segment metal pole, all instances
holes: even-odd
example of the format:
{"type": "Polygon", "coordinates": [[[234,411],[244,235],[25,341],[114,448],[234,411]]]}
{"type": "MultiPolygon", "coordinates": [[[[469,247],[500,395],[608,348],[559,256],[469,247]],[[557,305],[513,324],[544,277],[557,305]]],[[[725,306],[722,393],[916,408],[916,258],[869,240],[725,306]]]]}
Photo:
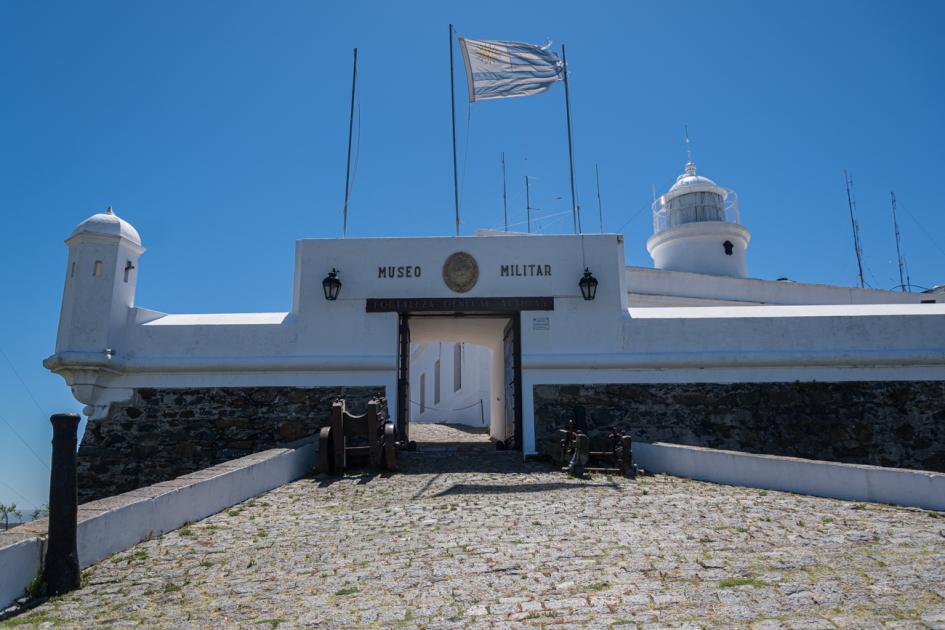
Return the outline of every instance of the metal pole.
{"type": "Polygon", "coordinates": [[[357,57],[358,53],[357,48],[354,48],[354,59],[349,122],[349,132],[347,152],[346,180],[345,187],[345,193],[343,211],[343,238],[346,237],[347,214],[349,201],[350,185],[351,150],[352,146],[353,124],[353,118],[355,103],[355,98],[357,75],[357,57]]]}
{"type": "Polygon", "coordinates": [[[857,262],[859,283],[861,288],[865,288],[862,263],[862,251],[859,238],[859,229],[855,214],[855,200],[851,189],[852,185],[852,178],[849,177],[846,170],[844,170],[844,176],[849,209],[852,227],[855,252],[857,262]]]}
{"type": "Polygon", "coordinates": [[[506,169],[505,154],[506,153],[502,152],[502,161],[503,183],[503,205],[504,219],[505,231],[508,232],[507,204],[506,175],[506,169]]]}
{"type": "Polygon", "coordinates": [[[456,235],[459,236],[460,226],[458,183],[456,136],[455,105],[454,72],[453,35],[453,26],[449,23],[450,77],[451,105],[452,131],[452,146],[453,168],[454,192],[456,235]]]}
{"type": "Polygon", "coordinates": [[[49,595],[59,595],[80,587],[80,574],[77,547],[77,490],[76,467],[77,431],[80,418],[78,414],[54,414],[50,419],[53,427],[52,454],[50,484],[48,530],[48,538],[44,567],[44,577],[49,595]]]}
{"type": "Polygon", "coordinates": [[[530,220],[531,216],[531,211],[529,189],[529,178],[527,174],[525,177],[526,205],[527,217],[527,232],[530,233],[531,231],[531,224],[530,220]]]}
{"type": "Polygon", "coordinates": [[[574,179],[574,167],[573,152],[572,129],[569,92],[568,70],[565,47],[562,43],[562,56],[566,104],[569,164],[570,168],[570,182],[572,202],[572,208],[574,232],[578,233],[578,221],[574,179]]]}
{"type": "Polygon", "coordinates": [[[600,192],[599,171],[599,165],[595,163],[595,169],[597,189],[597,194],[599,209],[600,233],[604,233],[603,220],[603,213],[601,196],[600,192]]]}
{"type": "Polygon", "coordinates": [[[892,213],[895,231],[895,238],[897,253],[900,282],[900,287],[902,292],[911,291],[911,288],[907,286],[904,274],[904,259],[901,250],[901,240],[897,217],[896,197],[894,192],[890,192],[891,199],[892,213]]]}

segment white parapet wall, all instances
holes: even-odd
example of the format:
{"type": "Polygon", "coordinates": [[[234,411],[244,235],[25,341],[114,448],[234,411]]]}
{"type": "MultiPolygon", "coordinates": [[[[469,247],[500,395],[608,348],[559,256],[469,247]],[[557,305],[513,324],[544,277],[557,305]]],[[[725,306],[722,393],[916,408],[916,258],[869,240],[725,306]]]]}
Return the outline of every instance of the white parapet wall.
{"type": "Polygon", "coordinates": [[[34,577],[40,573],[45,549],[45,541],[41,538],[25,534],[19,534],[12,530],[0,536],[0,609],[2,609],[24,594],[27,587],[34,577]]]}
{"type": "MultiPolygon", "coordinates": [[[[260,452],[171,480],[81,505],[78,511],[77,538],[79,561],[83,569],[152,535],[159,535],[221,511],[231,506],[305,476],[312,470],[317,452],[313,442],[294,448],[279,448],[260,452]]],[[[0,609],[24,595],[27,586],[42,570],[48,519],[40,519],[14,529],[0,536],[0,609]]]]}
{"type": "Polygon", "coordinates": [[[646,444],[637,442],[632,447],[634,463],[648,472],[661,473],[704,481],[797,493],[853,501],[873,502],[935,510],[945,511],[945,474],[933,472],[842,463],[730,451],[661,443],[646,444]]]}

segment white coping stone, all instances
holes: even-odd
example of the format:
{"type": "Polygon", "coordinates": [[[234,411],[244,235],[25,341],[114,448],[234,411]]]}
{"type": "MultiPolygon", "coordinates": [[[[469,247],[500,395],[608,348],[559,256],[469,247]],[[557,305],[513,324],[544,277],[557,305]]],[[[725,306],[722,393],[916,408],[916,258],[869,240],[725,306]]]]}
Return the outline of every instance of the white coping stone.
{"type": "Polygon", "coordinates": [[[945,315],[945,304],[842,304],[840,305],[763,305],[741,306],[689,306],[632,308],[628,309],[631,317],[639,319],[712,318],[784,318],[807,317],[855,317],[905,315],[945,315]]]}
{"type": "Polygon", "coordinates": [[[290,313],[284,312],[265,312],[261,313],[233,313],[211,314],[168,314],[142,324],[146,326],[173,326],[228,325],[279,325],[284,323],[290,313]]]}
{"type": "Polygon", "coordinates": [[[945,511],[945,474],[925,471],[841,463],[768,455],[762,455],[671,444],[635,442],[632,447],[634,463],[649,472],[662,473],[699,480],[733,485],[790,492],[853,501],[873,502],[935,510],[945,511]]]}
{"type": "MultiPolygon", "coordinates": [[[[300,478],[312,470],[316,457],[316,447],[312,442],[293,449],[273,449],[228,462],[175,479],[79,506],[77,537],[80,568],[86,568],[153,535],[159,535],[219,512],[231,506],[300,478]]],[[[0,608],[7,606],[21,596],[32,579],[40,573],[44,536],[22,539],[5,535],[0,540],[0,608]],[[2,546],[8,539],[14,539],[13,543],[2,546]]]]}

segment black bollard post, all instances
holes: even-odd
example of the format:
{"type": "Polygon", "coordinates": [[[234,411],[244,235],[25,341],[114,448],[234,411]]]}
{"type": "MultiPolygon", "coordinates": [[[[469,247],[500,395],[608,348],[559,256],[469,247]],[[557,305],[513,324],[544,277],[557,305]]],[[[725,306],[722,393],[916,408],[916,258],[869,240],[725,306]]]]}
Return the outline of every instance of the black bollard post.
{"type": "Polygon", "coordinates": [[[53,432],[50,486],[47,548],[44,569],[44,577],[49,595],[59,595],[80,587],[80,574],[77,547],[77,490],[76,467],[77,429],[80,418],[78,414],[56,414],[51,417],[53,432]]]}

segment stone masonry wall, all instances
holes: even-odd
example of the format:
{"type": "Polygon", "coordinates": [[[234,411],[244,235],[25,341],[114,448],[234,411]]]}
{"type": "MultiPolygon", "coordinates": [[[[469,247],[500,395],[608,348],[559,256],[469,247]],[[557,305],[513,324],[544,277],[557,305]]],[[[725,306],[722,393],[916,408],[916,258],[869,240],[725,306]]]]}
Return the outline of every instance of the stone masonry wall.
{"type": "Polygon", "coordinates": [[[130,401],[112,404],[105,419],[89,421],[78,452],[78,490],[80,502],[90,501],[166,480],[255,452],[283,445],[316,433],[328,420],[332,401],[339,396],[345,397],[349,411],[356,414],[363,413],[370,398],[385,388],[379,387],[266,387],[178,389],[137,389],[130,401]]]}
{"type": "Polygon", "coordinates": [[[611,426],[618,426],[635,440],[670,443],[852,463],[899,467],[945,472],[945,381],[914,382],[804,382],[709,384],[704,383],[668,384],[537,385],[534,389],[536,440],[538,452],[548,454],[554,431],[564,425],[578,403],[585,407],[592,444],[598,445],[611,426]]]}

